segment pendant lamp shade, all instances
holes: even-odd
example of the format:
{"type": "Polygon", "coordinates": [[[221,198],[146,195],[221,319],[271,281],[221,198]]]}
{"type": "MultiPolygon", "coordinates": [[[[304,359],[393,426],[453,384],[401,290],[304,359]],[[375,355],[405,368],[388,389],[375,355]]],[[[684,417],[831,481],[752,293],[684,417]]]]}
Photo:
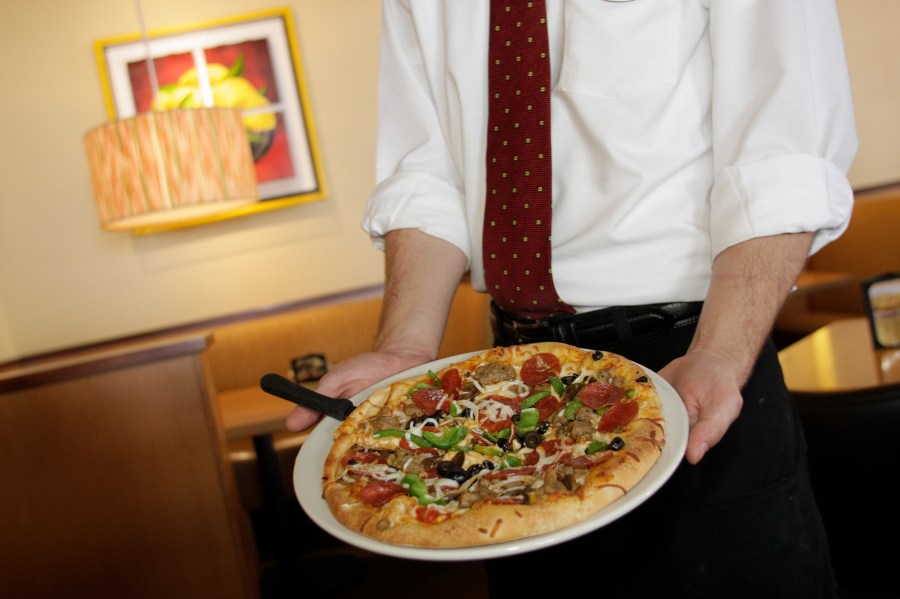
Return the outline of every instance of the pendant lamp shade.
{"type": "Polygon", "coordinates": [[[125,231],[195,219],[209,218],[258,201],[257,182],[251,148],[238,109],[208,107],[142,113],[130,118],[111,121],[88,132],[84,139],[99,217],[103,230],[125,231]]]}

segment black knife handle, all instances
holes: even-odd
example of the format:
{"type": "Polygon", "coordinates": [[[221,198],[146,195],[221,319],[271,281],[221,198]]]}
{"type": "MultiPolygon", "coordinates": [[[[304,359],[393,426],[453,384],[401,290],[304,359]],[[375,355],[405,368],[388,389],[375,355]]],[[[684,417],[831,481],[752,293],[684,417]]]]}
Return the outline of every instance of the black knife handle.
{"type": "Polygon", "coordinates": [[[355,407],[351,400],[333,398],[326,396],[294,382],[280,375],[274,373],[264,374],[260,381],[261,389],[273,395],[343,421],[352,411],[355,407]]]}

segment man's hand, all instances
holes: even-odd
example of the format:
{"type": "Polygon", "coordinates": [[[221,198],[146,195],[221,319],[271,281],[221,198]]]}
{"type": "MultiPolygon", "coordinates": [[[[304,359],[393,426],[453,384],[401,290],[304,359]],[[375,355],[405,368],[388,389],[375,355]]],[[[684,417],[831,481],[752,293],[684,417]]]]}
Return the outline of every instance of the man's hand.
{"type": "Polygon", "coordinates": [[[660,371],[661,375],[673,385],[680,395],[687,409],[691,428],[686,453],[687,461],[697,464],[711,447],[719,442],[739,414],[743,404],[741,389],[746,382],[777,314],[804,264],[812,239],[812,233],[799,233],[755,238],[732,246],[720,253],[714,261],[712,280],[692,343],[685,356],[675,360],[660,371]]]}
{"type": "MultiPolygon", "coordinates": [[[[352,357],[334,366],[319,382],[316,389],[318,393],[337,398],[348,398],[375,383],[397,373],[430,361],[430,357],[413,354],[399,354],[384,352],[366,352],[352,357]]],[[[317,423],[322,414],[298,405],[287,417],[286,426],[291,431],[302,431],[317,423]]]]}
{"type": "Polygon", "coordinates": [[[709,449],[720,441],[729,427],[739,415],[743,402],[740,390],[740,381],[733,365],[725,358],[700,351],[693,351],[675,360],[661,370],[659,374],[674,386],[686,406],[689,419],[690,431],[686,453],[687,460],[693,464],[698,463],[709,449]]]}

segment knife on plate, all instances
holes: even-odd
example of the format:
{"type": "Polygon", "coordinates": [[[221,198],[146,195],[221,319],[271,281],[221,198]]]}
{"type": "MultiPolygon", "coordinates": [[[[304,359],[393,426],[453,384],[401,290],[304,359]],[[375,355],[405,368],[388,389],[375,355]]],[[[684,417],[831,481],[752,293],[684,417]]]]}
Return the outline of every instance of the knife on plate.
{"type": "Polygon", "coordinates": [[[264,374],[260,381],[260,386],[262,390],[270,394],[316,411],[339,420],[343,420],[357,407],[348,399],[333,398],[326,396],[304,386],[298,384],[283,376],[274,373],[264,374]]]}

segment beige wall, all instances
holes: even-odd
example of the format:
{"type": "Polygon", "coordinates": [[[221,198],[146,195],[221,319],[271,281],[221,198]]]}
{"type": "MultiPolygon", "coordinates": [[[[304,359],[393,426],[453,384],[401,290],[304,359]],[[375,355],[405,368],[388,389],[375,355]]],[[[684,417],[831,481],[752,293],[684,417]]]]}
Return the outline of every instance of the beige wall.
{"type": "Polygon", "coordinates": [[[240,0],[143,0],[147,28],[151,30],[285,6],[292,8],[329,194],[328,200],[189,229],[140,237],[98,230],[82,143],[83,134],[107,119],[92,43],[97,39],[140,31],[133,1],[55,0],[34,4],[1,0],[0,5],[0,72],[4,73],[0,103],[3,145],[0,153],[0,360],[377,283],[382,279],[382,254],[373,250],[359,226],[363,202],[372,185],[375,91],[380,10],[375,0],[295,0],[290,3],[240,0]]]}
{"type": "Polygon", "coordinates": [[[860,150],[848,176],[856,189],[875,186],[900,180],[900,40],[897,35],[897,27],[900,23],[900,3],[896,0],[838,0],[856,108],[858,133],[860,137],[860,150]]]}
{"type": "MultiPolygon", "coordinates": [[[[287,5],[293,12],[330,195],[326,201],[179,231],[142,237],[101,232],[96,222],[82,142],[83,133],[107,119],[92,49],[94,39],[139,31],[133,2],[105,0],[49,0],[37,4],[0,0],[0,71],[3,75],[0,119],[0,360],[139,332],[376,283],[382,278],[382,258],[358,227],[362,207],[372,182],[379,6],[378,0],[299,0],[273,2],[241,0],[143,0],[148,29],[193,23],[287,5]]],[[[863,146],[851,175],[855,187],[900,180],[900,71],[897,46],[889,29],[900,21],[900,4],[895,0],[839,0],[847,39],[863,146]]]]}

